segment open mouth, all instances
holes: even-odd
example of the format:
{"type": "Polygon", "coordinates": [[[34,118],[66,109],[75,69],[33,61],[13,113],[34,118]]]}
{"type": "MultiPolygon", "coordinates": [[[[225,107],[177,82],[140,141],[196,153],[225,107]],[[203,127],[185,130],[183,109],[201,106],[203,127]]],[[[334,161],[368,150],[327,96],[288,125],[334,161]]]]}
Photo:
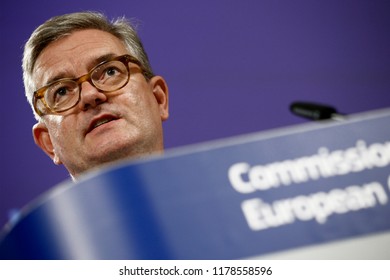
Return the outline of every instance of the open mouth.
{"type": "Polygon", "coordinates": [[[110,122],[118,119],[117,117],[111,116],[101,116],[103,117],[99,117],[99,118],[92,121],[87,131],[87,133],[91,132],[91,131],[100,126],[110,122]]]}

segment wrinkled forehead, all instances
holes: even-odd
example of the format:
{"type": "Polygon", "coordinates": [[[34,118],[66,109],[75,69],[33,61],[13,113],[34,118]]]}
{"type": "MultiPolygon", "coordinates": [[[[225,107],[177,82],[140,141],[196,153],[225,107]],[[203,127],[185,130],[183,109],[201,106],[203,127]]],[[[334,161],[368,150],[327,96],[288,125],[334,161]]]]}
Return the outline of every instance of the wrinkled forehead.
{"type": "Polygon", "coordinates": [[[98,30],[83,30],[76,31],[51,43],[41,52],[36,61],[33,71],[33,78],[36,88],[44,86],[54,80],[61,78],[74,78],[84,74],[90,70],[93,66],[110,56],[120,55],[128,53],[124,43],[120,39],[109,33],[98,30]]]}

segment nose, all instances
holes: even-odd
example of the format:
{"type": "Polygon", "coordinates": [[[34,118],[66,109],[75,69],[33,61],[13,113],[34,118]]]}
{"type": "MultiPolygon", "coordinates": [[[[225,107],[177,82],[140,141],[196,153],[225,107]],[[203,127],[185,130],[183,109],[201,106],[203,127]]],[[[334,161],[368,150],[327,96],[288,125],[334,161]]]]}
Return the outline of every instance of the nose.
{"type": "Polygon", "coordinates": [[[87,81],[81,84],[80,93],[80,99],[79,106],[81,110],[85,111],[91,108],[94,108],[99,105],[107,101],[107,97],[104,93],[100,91],[89,82],[87,81]]]}

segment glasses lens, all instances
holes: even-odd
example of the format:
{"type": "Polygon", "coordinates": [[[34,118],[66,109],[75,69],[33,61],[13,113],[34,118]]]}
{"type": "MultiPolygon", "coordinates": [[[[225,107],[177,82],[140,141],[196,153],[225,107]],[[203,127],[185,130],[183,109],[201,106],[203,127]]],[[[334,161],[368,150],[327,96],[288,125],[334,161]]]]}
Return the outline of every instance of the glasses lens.
{"type": "Polygon", "coordinates": [[[44,97],[47,104],[49,108],[53,111],[57,112],[65,110],[70,108],[77,103],[79,96],[79,89],[78,85],[75,81],[69,80],[62,80],[50,86],[46,91],[44,97]]]}
{"type": "Polygon", "coordinates": [[[97,67],[92,74],[91,78],[94,85],[101,90],[106,91],[111,91],[116,90],[124,86],[127,82],[129,78],[129,73],[126,66],[122,62],[118,61],[111,61],[97,67]]]}

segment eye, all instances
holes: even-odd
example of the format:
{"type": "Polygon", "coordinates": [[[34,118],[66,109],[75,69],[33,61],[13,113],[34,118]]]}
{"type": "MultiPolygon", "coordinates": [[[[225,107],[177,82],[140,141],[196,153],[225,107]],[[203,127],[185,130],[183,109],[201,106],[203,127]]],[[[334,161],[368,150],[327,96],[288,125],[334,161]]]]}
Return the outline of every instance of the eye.
{"type": "Polygon", "coordinates": [[[118,61],[113,61],[105,63],[96,69],[95,70],[92,75],[92,80],[96,83],[101,86],[106,85],[110,85],[110,86],[122,81],[122,79],[126,78],[127,76],[127,70],[124,64],[118,61]]]}
{"type": "Polygon", "coordinates": [[[76,96],[77,90],[77,84],[73,81],[62,81],[51,86],[47,91],[45,95],[45,99],[49,107],[53,108],[53,109],[58,107],[72,99],[75,94],[76,96]]]}
{"type": "Polygon", "coordinates": [[[108,76],[113,76],[117,75],[119,71],[115,67],[111,67],[105,70],[105,74],[108,76]]]}
{"type": "Polygon", "coordinates": [[[98,78],[99,83],[106,83],[116,78],[122,74],[122,72],[119,68],[114,65],[107,65],[107,67],[103,68],[98,78]]]}
{"type": "Polygon", "coordinates": [[[50,102],[54,108],[65,102],[69,97],[70,89],[67,87],[63,86],[63,87],[58,88],[54,91],[50,97],[51,102],[50,102]]]}
{"type": "Polygon", "coordinates": [[[66,98],[73,89],[73,85],[63,84],[56,87],[54,87],[52,91],[51,98],[55,104],[61,102],[62,99],[66,98]]]}
{"type": "Polygon", "coordinates": [[[57,89],[54,94],[57,98],[58,97],[64,96],[68,93],[68,89],[64,87],[60,87],[62,88],[57,89]]]}

